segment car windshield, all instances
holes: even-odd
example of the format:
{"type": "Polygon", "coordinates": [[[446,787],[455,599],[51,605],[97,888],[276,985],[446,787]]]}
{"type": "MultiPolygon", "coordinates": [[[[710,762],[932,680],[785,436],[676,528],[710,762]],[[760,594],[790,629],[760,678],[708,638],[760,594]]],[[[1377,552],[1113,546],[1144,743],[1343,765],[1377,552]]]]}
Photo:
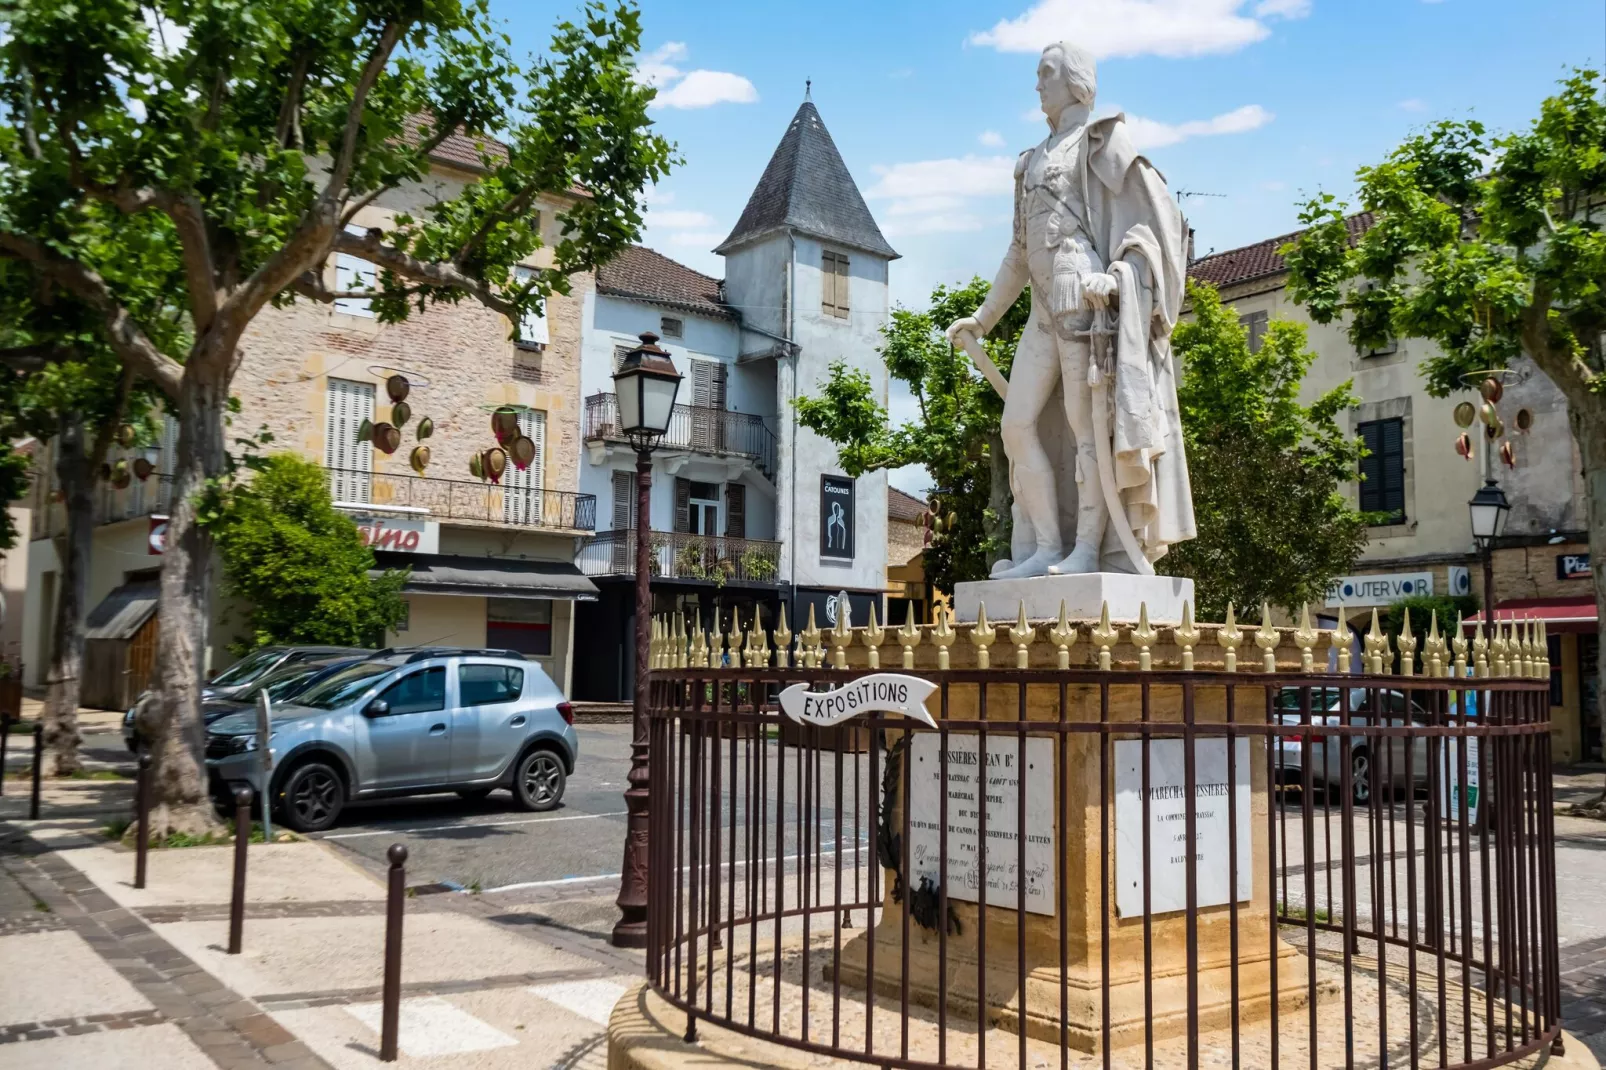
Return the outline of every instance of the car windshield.
{"type": "Polygon", "coordinates": [[[257,691],[266,691],[270,698],[278,702],[292,697],[307,686],[312,680],[323,672],[326,666],[322,665],[299,666],[293,670],[271,674],[260,681],[257,691]]]}
{"type": "Polygon", "coordinates": [[[392,671],[396,666],[383,662],[364,662],[339,671],[312,687],[296,699],[297,704],[322,709],[333,709],[350,701],[376,679],[392,671]]]}
{"type": "Polygon", "coordinates": [[[237,662],[212,680],[212,686],[234,686],[251,682],[266,672],[281,656],[282,650],[264,649],[249,655],[237,662]]]}

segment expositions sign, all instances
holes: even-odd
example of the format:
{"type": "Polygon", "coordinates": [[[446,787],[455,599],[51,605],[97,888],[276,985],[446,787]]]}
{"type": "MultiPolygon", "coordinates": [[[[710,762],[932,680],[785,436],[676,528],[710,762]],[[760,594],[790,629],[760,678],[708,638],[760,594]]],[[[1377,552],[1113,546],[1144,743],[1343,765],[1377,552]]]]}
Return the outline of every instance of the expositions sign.
{"type": "Polygon", "coordinates": [[[779,699],[783,711],[797,723],[827,727],[835,725],[856,715],[873,711],[897,713],[920,721],[935,729],[936,723],[924,706],[925,700],[938,689],[935,684],[920,678],[895,673],[877,673],[857,679],[843,687],[822,692],[810,691],[805,684],[795,684],[781,691],[779,699]]]}

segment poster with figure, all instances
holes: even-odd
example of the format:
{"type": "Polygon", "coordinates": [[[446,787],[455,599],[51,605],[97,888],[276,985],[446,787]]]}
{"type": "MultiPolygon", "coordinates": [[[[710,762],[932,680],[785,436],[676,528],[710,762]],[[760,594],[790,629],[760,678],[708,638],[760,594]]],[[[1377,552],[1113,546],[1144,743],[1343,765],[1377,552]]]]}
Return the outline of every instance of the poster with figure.
{"type": "Polygon", "coordinates": [[[854,480],[840,476],[822,475],[820,531],[822,557],[850,560],[854,557],[855,539],[854,480]]]}

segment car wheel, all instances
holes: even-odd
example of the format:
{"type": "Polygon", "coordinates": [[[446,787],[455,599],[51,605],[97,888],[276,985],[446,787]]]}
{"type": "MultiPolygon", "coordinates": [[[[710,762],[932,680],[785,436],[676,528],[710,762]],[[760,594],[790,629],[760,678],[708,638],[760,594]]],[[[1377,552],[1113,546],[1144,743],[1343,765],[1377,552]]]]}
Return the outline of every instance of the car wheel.
{"type": "Polygon", "coordinates": [[[1356,805],[1369,805],[1371,797],[1371,787],[1370,756],[1366,750],[1354,750],[1351,755],[1350,762],[1351,766],[1352,798],[1356,805]]]}
{"type": "Polygon", "coordinates": [[[485,800],[491,793],[492,789],[488,788],[478,788],[460,790],[456,792],[462,800],[469,802],[479,802],[485,800]]]}
{"type": "Polygon", "coordinates": [[[283,823],[299,832],[317,832],[326,830],[335,824],[344,806],[344,786],[338,772],[329,765],[319,761],[309,761],[295,769],[283,784],[280,801],[283,823]]]}
{"type": "Polygon", "coordinates": [[[566,783],[566,777],[561,759],[552,751],[539,749],[529,752],[519,764],[513,784],[515,798],[523,809],[537,812],[550,810],[557,806],[563,795],[566,783]]]}

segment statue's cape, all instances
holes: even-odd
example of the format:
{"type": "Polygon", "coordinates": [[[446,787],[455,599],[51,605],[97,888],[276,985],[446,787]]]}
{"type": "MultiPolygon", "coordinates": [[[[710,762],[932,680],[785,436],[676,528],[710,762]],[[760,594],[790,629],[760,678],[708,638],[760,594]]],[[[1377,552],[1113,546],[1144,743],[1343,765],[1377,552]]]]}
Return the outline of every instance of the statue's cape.
{"type": "Polygon", "coordinates": [[[1184,222],[1161,174],[1133,147],[1122,115],[1092,122],[1087,130],[1087,196],[1092,234],[1119,287],[1115,387],[1112,421],[1114,469],[1126,520],[1150,561],[1160,558],[1171,544],[1194,537],[1196,526],[1177,398],[1177,372],[1169,341],[1182,307],[1186,277],[1184,222]]]}

